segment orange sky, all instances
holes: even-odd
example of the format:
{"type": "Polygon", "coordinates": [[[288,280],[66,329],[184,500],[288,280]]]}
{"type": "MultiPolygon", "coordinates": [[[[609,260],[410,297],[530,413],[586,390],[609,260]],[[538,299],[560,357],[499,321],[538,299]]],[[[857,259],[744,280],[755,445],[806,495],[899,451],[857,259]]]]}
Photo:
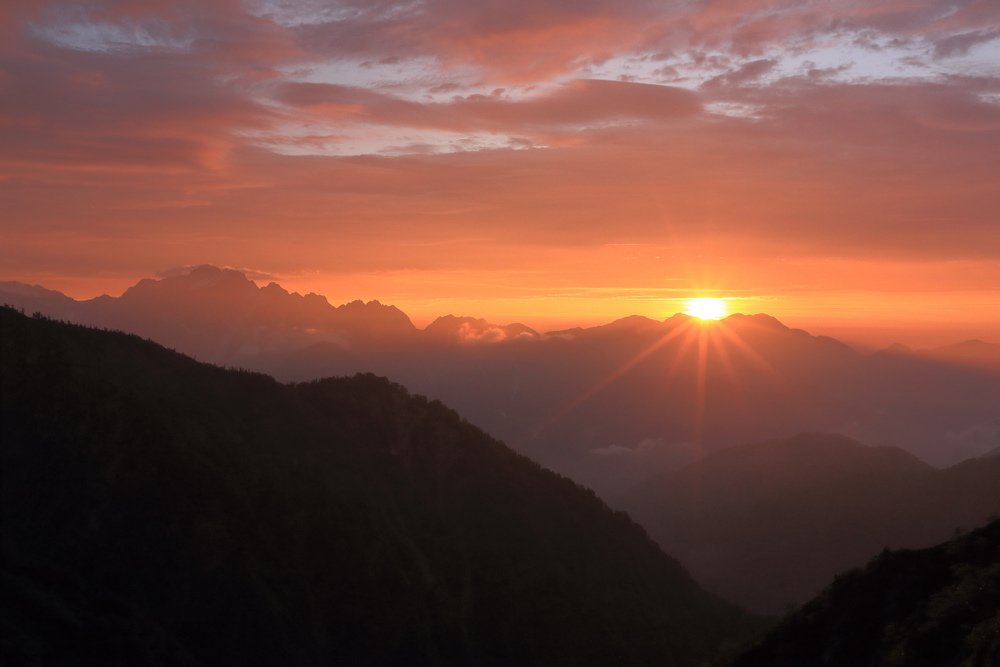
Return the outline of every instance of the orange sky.
{"type": "Polygon", "coordinates": [[[119,292],[140,278],[198,263],[238,267],[296,290],[324,292],[333,302],[372,297],[401,306],[419,324],[448,311],[540,326],[599,322],[627,314],[670,315],[682,299],[701,294],[728,297],[733,310],[772,313],[789,324],[879,341],[932,342],[973,337],[1000,340],[1000,9],[992,0],[903,0],[883,3],[755,0],[664,3],[557,0],[503,3],[445,0],[416,2],[56,1],[12,0],[0,10],[0,278],[43,284],[79,297],[119,292]]]}

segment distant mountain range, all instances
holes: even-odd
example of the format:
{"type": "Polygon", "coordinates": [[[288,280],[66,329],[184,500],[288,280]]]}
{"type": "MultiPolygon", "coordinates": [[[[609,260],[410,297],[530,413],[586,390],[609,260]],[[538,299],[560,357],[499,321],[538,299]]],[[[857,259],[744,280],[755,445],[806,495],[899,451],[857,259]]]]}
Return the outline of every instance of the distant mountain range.
{"type": "Polygon", "coordinates": [[[822,594],[788,617],[758,646],[738,658],[733,667],[800,667],[808,665],[826,665],[830,667],[904,666],[909,667],[939,667],[943,666],[994,667],[1000,663],[1000,519],[978,530],[925,550],[884,552],[864,568],[842,574],[822,594]]]}
{"type": "Polygon", "coordinates": [[[13,306],[74,322],[135,333],[206,361],[224,364],[233,364],[274,353],[283,354],[291,350],[320,342],[330,342],[347,348],[364,347],[413,335],[417,331],[406,315],[394,307],[356,301],[334,308],[320,295],[289,293],[274,282],[260,288],[240,272],[201,265],[187,274],[157,280],[143,279],[118,297],[103,296],[84,301],[76,301],[60,293],[18,283],[0,283],[0,299],[13,306]]]}
{"type": "Polygon", "coordinates": [[[0,661],[5,664],[476,665],[701,665],[744,642],[762,626],[757,620],[704,592],[625,515],[609,509],[590,492],[507,449],[445,407],[370,375],[284,386],[263,375],[208,366],[133,336],[31,318],[4,307],[0,312],[0,623],[0,661]]]}
{"type": "Polygon", "coordinates": [[[916,352],[914,354],[927,358],[946,362],[966,365],[973,368],[985,368],[1000,372],[1000,345],[987,343],[980,340],[968,340],[963,342],[916,352]]]}
{"type": "Polygon", "coordinates": [[[935,469],[898,448],[865,446],[840,435],[805,434],[792,438],[728,448],[687,467],[644,482],[617,502],[708,588],[754,611],[773,614],[801,604],[820,591],[837,573],[862,564],[886,548],[925,547],[945,540],[958,529],[971,529],[1000,514],[1000,456],[972,459],[943,470],[935,469]]]}
{"type": "Polygon", "coordinates": [[[55,292],[16,283],[0,283],[0,302],[66,320],[136,333],[205,361],[266,372],[284,381],[369,372],[387,376],[412,390],[444,401],[465,417],[537,461],[611,497],[657,473],[683,466],[718,448],[809,431],[843,433],[868,443],[900,447],[935,465],[950,465],[1000,447],[1000,370],[990,363],[1000,346],[973,342],[921,353],[899,348],[864,355],[835,340],[789,328],[767,315],[736,315],[708,324],[680,314],[663,321],[633,316],[602,326],[541,333],[519,324],[496,325],[477,318],[445,316],[419,331],[400,310],[374,301],[333,307],[321,295],[289,293],[273,282],[261,288],[238,272],[203,265],[184,275],[140,282],[120,296],[75,301],[55,292]]]}

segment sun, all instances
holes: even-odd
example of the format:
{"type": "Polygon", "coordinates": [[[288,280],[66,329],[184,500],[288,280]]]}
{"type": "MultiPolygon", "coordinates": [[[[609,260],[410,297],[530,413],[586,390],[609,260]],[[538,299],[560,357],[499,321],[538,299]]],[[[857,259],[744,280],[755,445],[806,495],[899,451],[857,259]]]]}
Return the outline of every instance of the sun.
{"type": "Polygon", "coordinates": [[[694,298],[686,300],[686,305],[685,314],[704,320],[717,320],[726,316],[727,312],[727,307],[724,299],[718,298],[694,298]]]}

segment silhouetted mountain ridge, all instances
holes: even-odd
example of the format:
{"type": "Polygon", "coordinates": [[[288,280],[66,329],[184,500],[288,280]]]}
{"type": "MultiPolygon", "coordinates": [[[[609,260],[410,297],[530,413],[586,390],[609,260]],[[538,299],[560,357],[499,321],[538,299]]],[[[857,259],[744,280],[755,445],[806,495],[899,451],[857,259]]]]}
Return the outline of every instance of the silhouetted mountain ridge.
{"type": "Polygon", "coordinates": [[[973,459],[944,470],[935,469],[899,448],[866,446],[840,435],[802,434],[796,437],[725,449],[683,469],[647,481],[622,498],[620,504],[709,589],[750,608],[772,614],[804,601],[821,589],[838,572],[862,564],[886,547],[924,547],[948,538],[956,529],[981,525],[990,515],[1000,513],[1000,458],[973,459]]]}
{"type": "Polygon", "coordinates": [[[625,515],[608,510],[593,494],[515,454],[444,407],[371,375],[286,386],[262,375],[207,366],[135,337],[32,318],[0,308],[0,513],[2,656],[3,662],[62,664],[703,664],[721,645],[738,641],[757,626],[747,615],[706,594],[625,515]]]}
{"type": "Polygon", "coordinates": [[[884,665],[905,665],[909,667],[940,667],[944,665],[990,667],[1000,664],[1000,520],[994,520],[987,526],[934,547],[918,551],[885,551],[863,568],[840,575],[823,593],[788,617],[757,646],[735,660],[734,667],[800,667],[804,665],[828,665],[832,667],[872,667],[884,665]]]}
{"type": "Polygon", "coordinates": [[[423,334],[432,340],[449,341],[460,343],[495,343],[517,339],[529,338],[536,339],[541,336],[538,332],[525,325],[518,323],[507,325],[497,325],[480,318],[464,317],[458,317],[451,314],[437,318],[423,330],[423,334]]]}
{"type": "Polygon", "coordinates": [[[968,340],[959,343],[930,349],[920,350],[919,354],[923,357],[949,363],[963,364],[973,368],[984,368],[1000,372],[1000,345],[988,343],[981,340],[968,340]]]}

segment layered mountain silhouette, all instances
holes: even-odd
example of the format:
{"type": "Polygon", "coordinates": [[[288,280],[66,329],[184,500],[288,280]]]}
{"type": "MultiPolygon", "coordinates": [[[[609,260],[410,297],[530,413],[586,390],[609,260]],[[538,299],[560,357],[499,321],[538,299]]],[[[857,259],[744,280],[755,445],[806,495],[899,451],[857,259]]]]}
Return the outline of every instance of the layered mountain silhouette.
{"type": "Polygon", "coordinates": [[[60,319],[135,333],[206,361],[236,365],[249,359],[276,352],[280,353],[323,341],[361,348],[403,338],[416,331],[406,315],[394,307],[372,302],[357,301],[334,307],[324,297],[314,294],[289,293],[274,282],[260,288],[240,272],[206,265],[194,268],[188,273],[158,280],[144,279],[116,298],[107,296],[79,302],[43,288],[15,283],[0,283],[0,299],[14,306],[60,319]]]}
{"type": "Polygon", "coordinates": [[[845,573],[820,595],[783,621],[761,644],[735,660],[734,667],[800,667],[804,665],[828,665],[832,667],[862,667],[888,665],[915,667],[939,667],[943,665],[991,667],[1000,663],[1000,521],[994,521],[987,526],[934,547],[917,551],[886,551],[862,569],[845,573]]]}
{"type": "Polygon", "coordinates": [[[457,317],[449,315],[439,317],[424,329],[423,333],[426,338],[436,342],[449,344],[490,343],[504,342],[515,339],[538,339],[541,335],[536,331],[522,324],[496,325],[482,319],[467,317],[457,317]]]}
{"type": "Polygon", "coordinates": [[[952,363],[963,364],[975,368],[985,368],[995,370],[1000,370],[1000,345],[988,343],[980,340],[968,340],[960,343],[924,350],[917,351],[916,354],[932,359],[952,363]]]}
{"type": "Polygon", "coordinates": [[[0,310],[0,564],[1,661],[7,664],[545,664],[703,664],[725,646],[735,646],[758,626],[751,617],[706,593],[627,516],[609,509],[590,492],[514,453],[443,406],[370,374],[284,386],[263,375],[205,365],[134,336],[32,318],[5,307],[0,310]]]}
{"type": "Polygon", "coordinates": [[[444,401],[473,422],[535,460],[609,496],[661,471],[674,469],[719,448],[807,431],[840,432],[869,443],[900,447],[937,466],[952,465],[1000,446],[1000,370],[967,359],[990,356],[978,344],[975,351],[915,353],[897,350],[865,355],[835,340],[787,327],[768,315],[735,315],[710,324],[679,314],[662,321],[632,316],[603,326],[539,333],[523,325],[498,325],[476,318],[445,316],[419,331],[400,310],[374,302],[331,306],[322,296],[290,294],[275,284],[260,287],[236,271],[201,266],[185,275],[141,282],[118,298],[102,297],[80,303],[45,290],[12,283],[0,284],[0,301],[72,321],[137,333],[204,361],[262,371],[288,382],[371,371],[391,378],[411,390],[444,401]]]}
{"type": "Polygon", "coordinates": [[[838,572],[861,565],[887,547],[926,547],[949,538],[956,530],[980,526],[992,515],[1000,515],[1000,457],[975,458],[943,470],[933,468],[898,448],[865,446],[840,435],[804,434],[796,437],[725,449],[687,467],[646,482],[622,497],[620,504],[709,589],[758,612],[777,613],[802,603],[820,591],[838,572]]]}

